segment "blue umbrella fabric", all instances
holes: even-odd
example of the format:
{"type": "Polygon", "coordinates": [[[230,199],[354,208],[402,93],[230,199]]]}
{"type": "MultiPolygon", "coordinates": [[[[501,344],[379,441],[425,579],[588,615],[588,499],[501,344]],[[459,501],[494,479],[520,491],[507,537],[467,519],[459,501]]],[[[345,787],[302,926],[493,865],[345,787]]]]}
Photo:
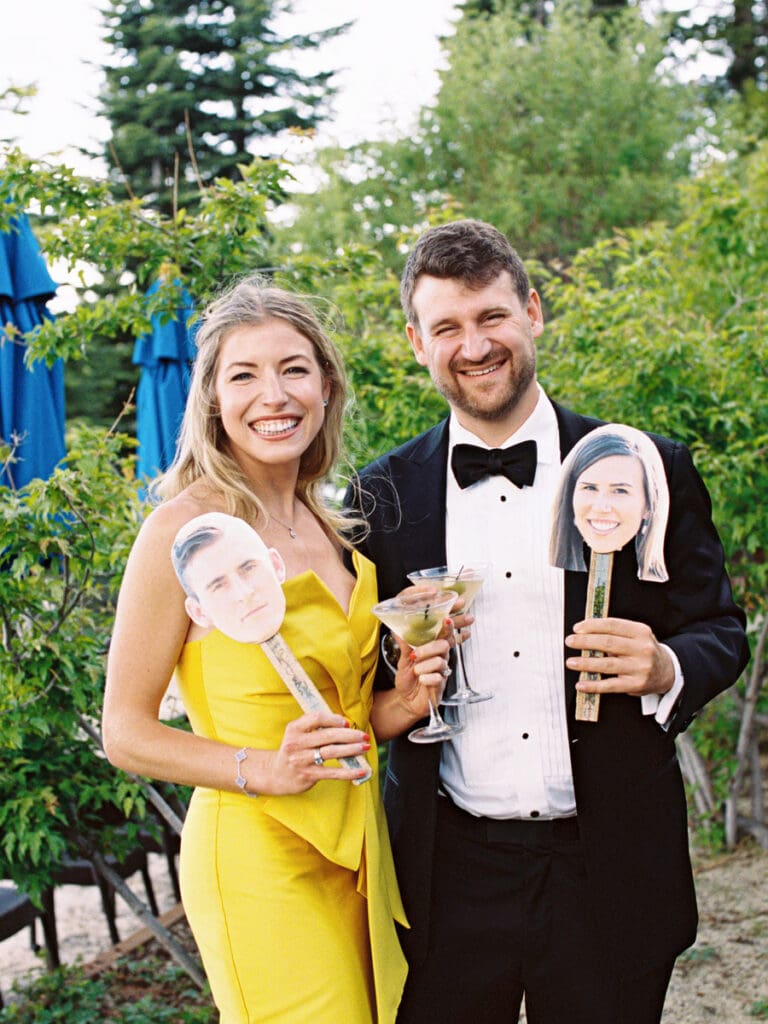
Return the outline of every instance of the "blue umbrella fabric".
{"type": "Polygon", "coordinates": [[[44,304],[54,296],[57,287],[47,270],[40,248],[25,213],[12,218],[9,229],[0,231],[0,438],[15,449],[15,460],[0,471],[0,485],[20,489],[35,478],[46,479],[65,455],[64,429],[65,417],[64,376],[63,363],[60,359],[49,368],[41,359],[29,365],[25,359],[26,345],[17,332],[25,334],[38,328],[45,320],[54,318],[44,304]]]}
{"type": "MultiPolygon", "coordinates": [[[[155,313],[151,318],[151,330],[136,340],[132,362],[142,368],[137,393],[137,435],[139,446],[137,474],[139,478],[150,479],[167,469],[173,458],[190,382],[190,366],[195,357],[194,330],[187,325],[194,311],[193,300],[177,279],[175,284],[181,287],[181,297],[179,307],[172,318],[166,313],[155,313]]],[[[147,292],[148,298],[164,286],[161,277],[151,285],[147,292]]]]}

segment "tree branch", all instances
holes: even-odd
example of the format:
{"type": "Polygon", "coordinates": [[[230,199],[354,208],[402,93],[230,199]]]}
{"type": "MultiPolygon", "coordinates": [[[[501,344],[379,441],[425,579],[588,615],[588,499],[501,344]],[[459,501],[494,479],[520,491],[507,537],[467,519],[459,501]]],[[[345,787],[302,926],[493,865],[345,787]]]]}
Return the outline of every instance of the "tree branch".
{"type": "Polygon", "coordinates": [[[763,666],[765,646],[768,635],[768,613],[763,620],[754,652],[751,672],[745,694],[741,723],[736,751],[736,766],[725,803],[725,818],[726,844],[731,849],[736,845],[738,824],[737,803],[750,760],[750,751],[754,716],[763,680],[763,666]]]}

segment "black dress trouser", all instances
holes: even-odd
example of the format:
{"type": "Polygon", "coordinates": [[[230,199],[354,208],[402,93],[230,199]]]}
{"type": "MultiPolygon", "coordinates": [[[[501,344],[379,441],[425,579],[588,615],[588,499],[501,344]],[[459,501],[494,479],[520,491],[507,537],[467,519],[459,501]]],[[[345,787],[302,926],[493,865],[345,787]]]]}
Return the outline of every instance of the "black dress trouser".
{"type": "Polygon", "coordinates": [[[576,819],[510,822],[472,817],[440,797],[433,872],[430,949],[424,963],[411,966],[397,1024],[516,1024],[524,996],[528,1024],[659,1024],[673,962],[640,978],[622,979],[611,972],[598,948],[576,819]]]}

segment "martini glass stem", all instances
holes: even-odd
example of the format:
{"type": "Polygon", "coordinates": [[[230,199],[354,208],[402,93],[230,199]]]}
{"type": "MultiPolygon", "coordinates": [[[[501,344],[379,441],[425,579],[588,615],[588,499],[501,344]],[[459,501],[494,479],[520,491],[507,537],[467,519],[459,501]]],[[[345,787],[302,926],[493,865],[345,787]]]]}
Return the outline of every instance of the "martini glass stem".
{"type": "Polygon", "coordinates": [[[429,715],[429,729],[441,729],[446,726],[438,710],[438,704],[434,687],[428,687],[428,693],[429,715]]]}
{"type": "Polygon", "coordinates": [[[460,631],[457,630],[457,660],[458,664],[456,692],[463,695],[467,695],[473,692],[468,682],[463,651],[463,646],[458,635],[460,631]]]}
{"type": "Polygon", "coordinates": [[[467,673],[463,650],[463,645],[459,640],[459,631],[455,630],[457,653],[456,674],[456,686],[452,694],[443,699],[443,703],[447,706],[462,706],[467,704],[481,702],[492,698],[492,692],[478,692],[470,685],[467,673]]]}

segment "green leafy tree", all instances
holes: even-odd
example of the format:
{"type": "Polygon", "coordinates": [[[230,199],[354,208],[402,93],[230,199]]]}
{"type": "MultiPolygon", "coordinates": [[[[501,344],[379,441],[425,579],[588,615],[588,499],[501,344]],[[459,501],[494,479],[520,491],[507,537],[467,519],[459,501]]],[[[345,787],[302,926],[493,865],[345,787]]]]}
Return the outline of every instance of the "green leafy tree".
{"type": "Polygon", "coordinates": [[[672,39],[697,46],[698,52],[717,59],[701,62],[700,85],[715,118],[715,142],[723,152],[745,154],[753,151],[758,142],[768,136],[768,11],[764,2],[755,3],[750,0],[735,0],[732,4],[720,4],[703,18],[701,8],[695,7],[679,13],[672,29],[672,39]]]}
{"type": "Polygon", "coordinates": [[[695,92],[660,69],[667,39],[661,30],[645,24],[636,9],[615,12],[607,29],[605,19],[592,17],[586,5],[557,4],[547,24],[519,18],[506,4],[493,14],[460,20],[455,34],[443,42],[448,62],[434,106],[425,110],[415,137],[359,145],[342,154],[333,151],[320,159],[329,185],[304,201],[291,236],[317,252],[328,253],[354,239],[375,245],[392,268],[400,266],[399,236],[404,229],[447,211],[488,220],[520,242],[523,254],[555,263],[612,229],[675,216],[678,182],[689,174],[697,107],[695,92]]]}
{"type": "Polygon", "coordinates": [[[683,41],[695,40],[708,54],[726,59],[724,74],[717,79],[719,87],[736,91],[743,94],[757,87],[764,92],[768,86],[768,10],[763,0],[734,0],[729,4],[717,4],[706,17],[700,18],[700,8],[695,7],[679,12],[673,30],[674,37],[683,41]]]}
{"type": "MultiPolygon", "coordinates": [[[[238,0],[234,3],[206,0],[191,4],[177,0],[108,0],[103,13],[114,55],[105,70],[106,86],[101,97],[102,110],[112,125],[112,137],[104,152],[115,196],[134,194],[166,214],[181,207],[198,208],[205,188],[219,176],[240,180],[240,166],[251,162],[255,149],[265,153],[274,146],[274,137],[288,129],[311,130],[325,114],[334,91],[330,86],[331,72],[303,75],[295,65],[296,54],[315,50],[347,26],[303,35],[282,35],[274,28],[275,17],[287,7],[281,0],[238,0]]],[[[67,378],[67,404],[74,414],[104,426],[114,421],[135,386],[139,372],[132,364],[133,335],[122,331],[107,343],[97,343],[88,362],[73,367],[67,378]]],[[[104,296],[118,289],[122,274],[138,272],[137,259],[128,251],[123,262],[107,267],[95,289],[104,296]]],[[[124,421],[126,429],[134,427],[130,413],[124,421]]],[[[258,229],[266,232],[266,221],[258,229]]]]}
{"type": "MultiPolygon", "coordinates": [[[[542,24],[546,24],[558,0],[465,0],[460,6],[463,18],[480,17],[497,13],[505,8],[516,13],[518,17],[534,20],[542,24]]],[[[609,19],[615,11],[624,9],[629,6],[628,0],[592,0],[591,11],[592,15],[599,14],[609,19]]]]}
{"type": "MultiPolygon", "coordinates": [[[[58,349],[70,362],[66,373],[68,414],[105,427],[121,415],[137,384],[140,370],[131,363],[134,340],[150,329],[150,316],[158,310],[173,316],[178,305],[178,292],[171,285],[147,300],[144,294],[166,263],[174,267],[199,305],[231,275],[270,266],[267,210],[280,200],[287,171],[274,162],[262,160],[241,167],[238,182],[221,179],[216,190],[203,190],[195,216],[180,213],[173,219],[149,210],[141,200],[118,200],[107,183],[79,177],[63,166],[48,173],[41,164],[30,163],[20,154],[9,151],[6,165],[16,182],[14,194],[21,210],[35,199],[36,188],[48,214],[37,230],[50,260],[60,259],[77,281],[79,260],[96,269],[103,282],[97,291],[83,283],[76,289],[81,300],[74,313],[48,324],[34,343],[43,357],[58,349]],[[77,322],[82,333],[79,344],[72,327],[77,322]],[[32,177],[24,180],[24,167],[32,177]]],[[[132,429],[134,422],[129,410],[123,429],[132,429]]],[[[7,217],[15,206],[8,205],[3,215],[7,217]]]]}
{"type": "Polygon", "coordinates": [[[197,202],[198,183],[209,184],[218,176],[238,178],[238,165],[250,161],[255,146],[289,129],[312,130],[326,113],[333,91],[329,82],[333,72],[302,74],[293,61],[297,53],[315,50],[348,26],[282,37],[274,26],[276,15],[288,7],[282,0],[108,0],[104,13],[108,31],[105,39],[114,49],[115,57],[105,68],[106,88],[101,98],[102,109],[113,129],[105,156],[118,192],[124,175],[131,190],[168,213],[175,204],[174,190],[178,187],[178,206],[197,202]]]}
{"type": "Polygon", "coordinates": [[[480,18],[498,13],[502,9],[510,9],[527,20],[533,20],[546,24],[553,7],[552,3],[545,0],[465,0],[459,5],[463,19],[480,18]]]}

